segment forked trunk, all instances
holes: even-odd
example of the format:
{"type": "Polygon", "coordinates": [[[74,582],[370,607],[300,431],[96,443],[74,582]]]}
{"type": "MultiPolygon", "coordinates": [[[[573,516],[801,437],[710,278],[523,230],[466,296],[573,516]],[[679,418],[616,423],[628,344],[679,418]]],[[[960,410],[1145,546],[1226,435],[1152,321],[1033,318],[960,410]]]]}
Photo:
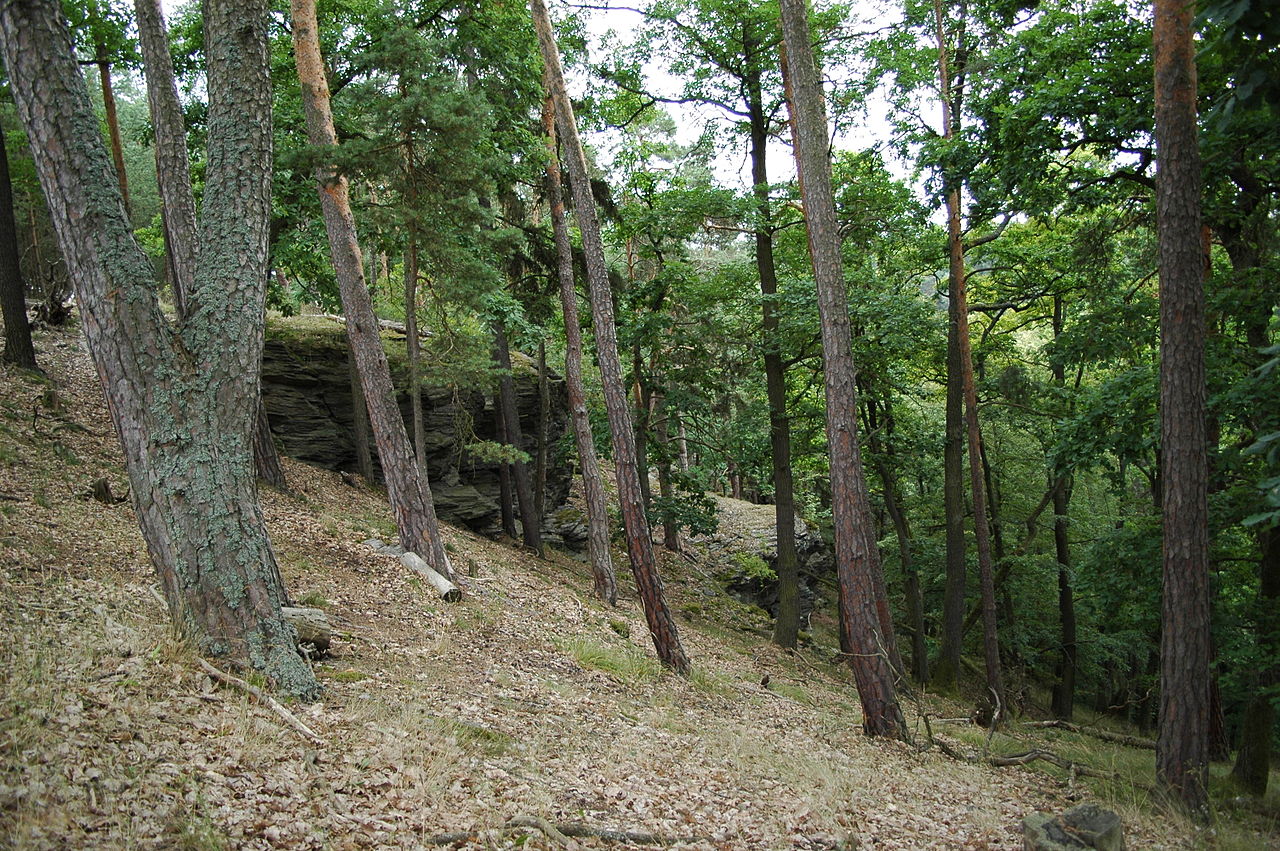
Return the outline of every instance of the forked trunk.
{"type": "Polygon", "coordinates": [[[27,127],[38,172],[79,300],[87,346],[95,363],[124,452],[136,514],[176,626],[202,653],[224,656],[264,671],[279,687],[306,700],[321,692],[310,668],[296,651],[294,630],[280,613],[284,592],[259,509],[252,470],[250,438],[257,400],[270,200],[271,91],[267,68],[267,8],[262,2],[205,2],[206,44],[219,46],[208,55],[209,161],[198,269],[187,319],[175,330],[159,309],[150,261],[135,243],[111,162],[96,130],[97,124],[57,2],[31,1],[0,6],[0,41],[19,113],[27,127]]]}

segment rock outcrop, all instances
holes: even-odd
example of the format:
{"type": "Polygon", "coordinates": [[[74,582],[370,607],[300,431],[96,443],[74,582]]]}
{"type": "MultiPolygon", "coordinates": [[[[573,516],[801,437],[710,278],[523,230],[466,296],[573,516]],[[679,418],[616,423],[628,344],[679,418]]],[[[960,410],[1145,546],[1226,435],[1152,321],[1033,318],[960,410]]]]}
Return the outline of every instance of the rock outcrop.
{"type": "MultiPolygon", "coordinates": [[[[309,329],[302,334],[268,330],[263,359],[263,399],[273,434],[285,455],[330,469],[351,471],[356,469],[353,412],[346,339],[341,327],[335,324],[331,332],[309,329]]],[[[499,517],[498,464],[473,457],[467,446],[496,439],[491,388],[441,386],[426,379],[422,387],[428,473],[437,511],[440,517],[484,533],[497,532],[499,517]]],[[[544,500],[545,512],[552,513],[565,502],[571,472],[557,448],[569,422],[564,381],[553,373],[549,384],[550,406],[548,441],[551,449],[544,500]]],[[[526,359],[513,370],[525,452],[535,455],[539,407],[537,375],[526,359]]],[[[393,358],[392,375],[406,423],[411,422],[406,371],[393,358]]]]}

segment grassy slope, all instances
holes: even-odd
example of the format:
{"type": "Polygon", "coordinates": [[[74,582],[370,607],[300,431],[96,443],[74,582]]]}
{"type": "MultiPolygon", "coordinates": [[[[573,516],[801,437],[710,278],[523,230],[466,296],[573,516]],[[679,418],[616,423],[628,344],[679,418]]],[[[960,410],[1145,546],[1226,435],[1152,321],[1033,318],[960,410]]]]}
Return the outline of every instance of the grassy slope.
{"type": "MultiPolygon", "coordinates": [[[[295,494],[264,493],[267,520],[294,598],[326,608],[345,635],[317,668],[329,691],[324,703],[291,708],[326,741],[313,747],[239,692],[216,688],[169,632],[128,502],[107,507],[85,497],[92,479],[105,475],[121,493],[125,480],[96,381],[73,333],[53,332],[40,339],[41,359],[56,385],[0,372],[0,845],[11,847],[319,848],[414,847],[443,832],[471,832],[453,848],[566,848],[536,828],[503,829],[516,816],[660,833],[684,848],[756,849],[859,847],[1017,848],[1019,818],[1035,809],[1059,810],[1079,799],[1102,799],[1125,814],[1131,847],[1188,847],[1216,841],[1153,808],[1130,784],[1074,779],[1035,769],[991,769],[860,736],[856,696],[843,669],[780,653],[751,631],[752,613],[705,594],[704,566],[674,558],[663,566],[696,673],[687,681],[659,671],[630,583],[613,611],[591,600],[585,566],[563,555],[544,562],[458,529],[445,530],[456,566],[469,574],[463,603],[443,605],[391,558],[374,555],[361,541],[392,534],[388,510],[377,493],[343,486],[335,474],[286,462],[295,494]]],[[[1000,753],[1044,747],[1144,780],[1152,775],[1151,755],[1049,730],[994,742],[1000,753]]],[[[1274,791],[1270,810],[1231,816],[1217,830],[1227,848],[1277,843],[1274,791]]],[[[976,753],[986,737],[972,726],[934,725],[957,746],[976,753]]],[[[918,730],[920,710],[951,717],[965,710],[932,699],[908,711],[918,730]]],[[[587,838],[576,847],[621,847],[587,838]]]]}

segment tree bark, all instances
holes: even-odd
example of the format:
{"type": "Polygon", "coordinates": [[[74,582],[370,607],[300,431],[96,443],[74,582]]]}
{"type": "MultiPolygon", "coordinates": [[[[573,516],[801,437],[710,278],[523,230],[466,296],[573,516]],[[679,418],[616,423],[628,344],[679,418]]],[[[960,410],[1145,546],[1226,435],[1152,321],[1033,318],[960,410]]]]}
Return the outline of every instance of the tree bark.
{"type": "Polygon", "coordinates": [[[357,470],[367,483],[374,483],[375,477],[370,439],[370,426],[368,408],[359,374],[354,351],[349,344],[348,349],[348,370],[352,404],[352,427],[353,445],[356,457],[357,470]]]}
{"type": "MultiPolygon", "coordinates": [[[[516,449],[523,450],[523,437],[519,419],[508,340],[500,321],[493,322],[494,344],[494,356],[499,372],[498,390],[501,400],[500,408],[504,423],[505,441],[516,449]]],[[[540,529],[540,519],[536,512],[528,462],[517,460],[510,465],[520,511],[522,538],[524,545],[541,557],[543,553],[540,529]]]]}
{"type": "Polygon", "coordinates": [[[750,132],[750,154],[753,191],[758,221],[754,234],[756,267],[762,294],[762,317],[761,338],[769,415],[770,443],[777,544],[778,605],[773,640],[778,646],[794,648],[797,643],[800,619],[798,558],[795,540],[795,505],[791,463],[790,420],[787,411],[786,373],[781,352],[777,273],[773,250],[772,216],[767,165],[768,128],[760,69],[753,64],[745,80],[750,132]]]}
{"type": "Polygon", "coordinates": [[[1073,716],[1075,697],[1075,682],[1078,663],[1077,629],[1072,582],[1068,516],[1071,486],[1067,481],[1054,491],[1054,504],[1055,522],[1054,529],[1055,551],[1058,564],[1058,597],[1061,647],[1058,663],[1057,677],[1058,681],[1052,693],[1052,712],[1059,719],[1070,721],[1073,716]]]}
{"type": "MultiPolygon", "coordinates": [[[[654,430],[662,454],[658,466],[659,494],[669,505],[674,496],[674,489],[671,473],[671,441],[669,431],[669,417],[666,394],[664,391],[656,398],[654,430]]],[[[680,552],[679,525],[672,517],[663,517],[663,547],[670,552],[680,552]]]]}
{"type": "Polygon", "coordinates": [[[1280,528],[1263,529],[1257,534],[1260,553],[1259,569],[1260,583],[1257,605],[1257,641],[1261,658],[1265,660],[1262,670],[1257,673],[1254,693],[1247,703],[1241,724],[1240,745],[1231,776],[1249,793],[1260,797],[1266,794],[1269,781],[1275,713],[1271,691],[1280,681],[1280,621],[1280,528]]]}
{"type": "Polygon", "coordinates": [[[954,299],[948,299],[948,340],[947,344],[943,476],[943,498],[945,521],[945,574],[942,630],[940,656],[933,672],[933,685],[944,692],[955,688],[959,671],[965,631],[963,627],[966,602],[967,558],[964,527],[966,511],[964,492],[964,456],[965,428],[963,414],[963,391],[959,353],[957,305],[954,299]]]}
{"type": "MultiPolygon", "coordinates": [[[[949,254],[949,296],[954,305],[957,358],[963,392],[975,540],[977,550],[984,629],[984,655],[987,687],[998,704],[997,709],[1007,704],[998,642],[994,574],[985,486],[982,467],[982,448],[968,319],[965,262],[960,213],[961,194],[959,182],[954,175],[946,174],[944,178],[949,254]]],[[[941,2],[934,0],[940,88],[943,117],[943,138],[954,139],[957,120],[941,2]]]]}
{"type": "Polygon", "coordinates": [[[155,155],[160,196],[163,231],[176,311],[179,317],[185,315],[185,294],[196,274],[196,218],[194,197],[190,180],[190,166],[184,122],[177,90],[164,20],[159,0],[134,0],[148,92],[148,100],[155,138],[155,155]]]}
{"type": "Polygon", "coordinates": [[[823,348],[832,505],[840,599],[845,603],[840,627],[851,648],[850,661],[862,705],[864,731],[869,735],[905,738],[906,724],[897,702],[891,665],[892,623],[885,623],[876,591],[876,576],[880,570],[858,437],[855,371],[851,348],[851,334],[833,198],[824,95],[813,51],[806,0],[781,0],[781,16],[793,108],[796,155],[811,256],[817,288],[823,348]]]}
{"type": "MultiPolygon", "coordinates": [[[[425,470],[420,470],[410,445],[396,397],[371,300],[364,278],[346,178],[322,163],[316,169],[323,214],[344,308],[347,333],[365,398],[370,421],[403,548],[421,555],[432,567],[447,578],[453,577],[442,539],[425,470]]],[[[336,147],[337,141],[330,109],[328,85],[319,46],[315,0],[292,0],[293,40],[310,143],[320,149],[336,147]]]]}
{"type": "Polygon", "coordinates": [[[257,499],[250,449],[263,337],[262,312],[266,278],[271,154],[270,83],[267,71],[267,10],[264,2],[207,0],[204,6],[209,94],[208,168],[198,269],[188,319],[176,329],[165,320],[152,285],[153,266],[134,241],[122,197],[57,3],[34,0],[0,6],[0,41],[19,112],[28,130],[37,169],[79,301],[87,345],[95,363],[124,452],[135,510],[177,630],[206,654],[226,657],[261,670],[280,688],[303,699],[315,699],[321,688],[295,648],[295,631],[280,614],[284,593],[257,499]]]}
{"type": "Polygon", "coordinates": [[[13,203],[12,187],[3,127],[0,127],[0,308],[3,312],[5,328],[5,346],[2,361],[30,370],[38,371],[26,308],[26,287],[21,273],[17,231],[13,203]]]}
{"type": "MultiPolygon", "coordinates": [[[[406,229],[407,243],[404,258],[404,285],[403,290],[405,318],[406,346],[413,441],[416,460],[422,475],[426,475],[425,427],[421,395],[421,342],[418,326],[418,297],[419,259],[417,226],[411,216],[406,229]]],[[[406,200],[411,212],[417,208],[416,154],[411,133],[406,129],[404,136],[406,200]]]]}
{"type": "Polygon", "coordinates": [[[1208,584],[1206,401],[1204,361],[1205,315],[1202,270],[1200,198],[1201,185],[1196,108],[1196,81],[1191,6],[1180,0],[1156,0],[1154,31],[1155,134],[1157,151],[1157,223],[1159,250],[1161,353],[1160,376],[1162,512],[1164,529],[1160,715],[1156,773],[1159,784],[1196,817],[1207,817],[1210,624],[1208,584]]]}
{"type": "Polygon", "coordinates": [[[101,91],[110,144],[121,197],[127,216],[131,216],[131,205],[116,104],[111,77],[111,65],[107,58],[105,45],[99,40],[95,45],[95,63],[99,71],[101,91]]]}
{"type": "Polygon", "coordinates": [[[534,514],[540,519],[545,517],[545,497],[549,457],[549,436],[550,402],[549,379],[546,358],[546,347],[545,340],[539,340],[537,364],[538,378],[538,415],[533,488],[534,492],[534,514]]]}
{"type": "MultiPolygon", "coordinates": [[[[565,379],[572,425],[582,475],[588,527],[588,556],[592,571],[595,595],[610,605],[616,605],[616,578],[611,556],[606,495],[595,447],[582,378],[582,338],[579,323],[572,250],[561,189],[562,181],[556,140],[554,107],[549,96],[545,101],[542,118],[548,153],[546,184],[557,256],[557,273],[565,333],[566,349],[565,379]]],[[[544,83],[549,92],[552,85],[544,83]]]]}
{"type": "Polygon", "coordinates": [[[632,425],[617,344],[617,336],[602,240],[585,157],[567,92],[549,15],[542,0],[531,0],[531,13],[544,63],[544,76],[555,111],[555,120],[562,138],[585,256],[598,360],[613,443],[619,499],[632,569],[658,656],[665,666],[686,675],[692,670],[679,640],[677,628],[668,608],[656,562],[641,493],[632,425]]]}

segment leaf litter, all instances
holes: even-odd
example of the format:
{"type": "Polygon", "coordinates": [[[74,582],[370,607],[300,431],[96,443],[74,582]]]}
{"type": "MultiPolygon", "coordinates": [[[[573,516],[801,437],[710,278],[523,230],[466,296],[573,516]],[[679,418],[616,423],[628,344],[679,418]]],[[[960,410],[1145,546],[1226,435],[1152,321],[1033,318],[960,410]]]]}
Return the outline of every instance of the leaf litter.
{"type": "MultiPolygon", "coordinates": [[[[622,848],[656,836],[679,849],[1017,848],[1023,815],[1070,806],[1079,790],[1040,771],[959,764],[931,751],[862,737],[856,695],[843,670],[796,660],[752,634],[735,641],[686,617],[680,634],[696,670],[687,680],[660,671],[620,555],[620,605],[612,610],[589,598],[590,574],[579,560],[555,552],[547,562],[452,526],[444,531],[465,595],[459,604],[442,603],[394,558],[372,552],[365,539],[395,540],[386,502],[374,488],[351,488],[336,474],[284,459],[293,494],[263,490],[263,510],[292,598],[324,607],[336,629],[332,655],[313,664],[327,691],[321,703],[289,707],[324,743],[308,743],[245,694],[217,686],[169,630],[166,612],[149,591],[155,580],[128,501],[108,506],[87,498],[92,480],[105,476],[120,495],[127,481],[93,368],[73,332],[52,330],[40,336],[41,364],[56,378],[53,386],[4,368],[0,433],[0,845],[17,848],[366,849],[441,847],[476,849],[622,848]],[[629,836],[565,836],[556,826],[580,824],[629,836]]],[[[1134,808],[1124,813],[1131,847],[1188,847],[1185,831],[1134,808]]],[[[681,557],[668,557],[663,565],[673,608],[703,599],[703,571],[681,557]]]]}

